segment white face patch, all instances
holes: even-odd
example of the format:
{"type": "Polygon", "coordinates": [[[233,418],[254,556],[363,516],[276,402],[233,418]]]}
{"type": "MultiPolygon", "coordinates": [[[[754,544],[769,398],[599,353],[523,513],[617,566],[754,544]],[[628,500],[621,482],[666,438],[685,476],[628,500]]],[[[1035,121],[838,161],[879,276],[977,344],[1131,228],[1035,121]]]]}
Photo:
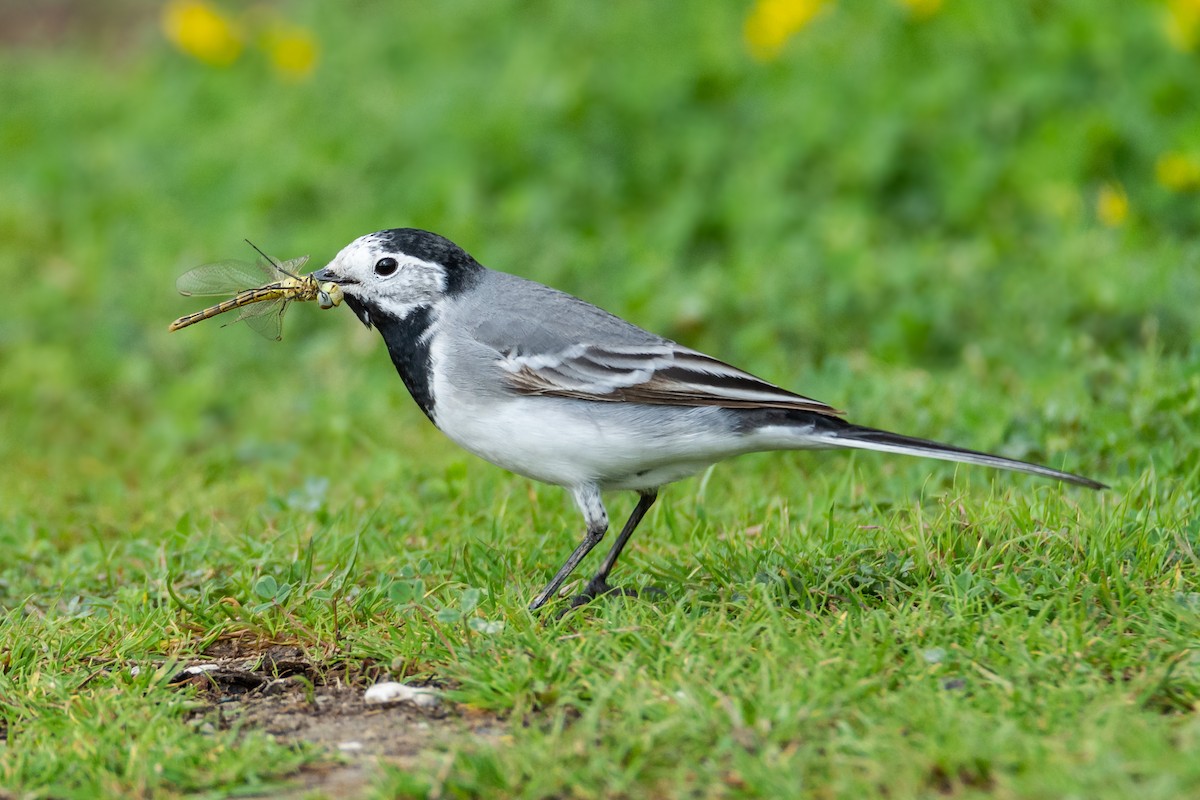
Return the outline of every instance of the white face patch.
{"type": "Polygon", "coordinates": [[[416,308],[434,305],[445,295],[447,281],[446,270],[442,265],[389,249],[388,243],[374,233],[356,239],[340,251],[326,268],[340,282],[343,293],[382,313],[403,319],[416,308]]]}

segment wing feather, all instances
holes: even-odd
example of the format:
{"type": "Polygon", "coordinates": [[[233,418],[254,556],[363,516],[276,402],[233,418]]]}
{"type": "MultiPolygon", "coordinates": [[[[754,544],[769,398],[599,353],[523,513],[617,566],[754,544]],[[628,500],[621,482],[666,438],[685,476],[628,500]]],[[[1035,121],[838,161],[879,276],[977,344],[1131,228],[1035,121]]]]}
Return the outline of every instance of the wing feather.
{"type": "Polygon", "coordinates": [[[803,410],[833,416],[842,413],[823,403],[783,389],[707,355],[667,342],[660,344],[609,346],[577,344],[557,353],[523,354],[514,350],[502,354],[501,366],[506,371],[510,388],[522,394],[564,397],[602,402],[630,402],[654,405],[713,406],[732,408],[777,408],[803,410]]]}

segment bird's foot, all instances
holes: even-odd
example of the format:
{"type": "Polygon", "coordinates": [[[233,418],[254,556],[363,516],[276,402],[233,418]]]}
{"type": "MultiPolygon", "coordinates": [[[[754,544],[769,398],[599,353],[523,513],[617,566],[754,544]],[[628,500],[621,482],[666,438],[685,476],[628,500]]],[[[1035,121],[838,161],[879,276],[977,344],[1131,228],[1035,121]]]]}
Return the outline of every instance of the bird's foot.
{"type": "Polygon", "coordinates": [[[657,587],[647,587],[640,591],[628,588],[612,586],[605,581],[592,578],[581,592],[571,597],[568,606],[557,613],[554,618],[561,619],[575,609],[585,605],[598,598],[605,595],[614,595],[633,598],[642,597],[665,597],[667,593],[657,587]]]}
{"type": "Polygon", "coordinates": [[[606,580],[593,578],[588,583],[582,592],[572,597],[570,603],[572,609],[583,605],[603,595],[613,594],[630,597],[638,597],[638,591],[622,587],[612,587],[606,580]]]}

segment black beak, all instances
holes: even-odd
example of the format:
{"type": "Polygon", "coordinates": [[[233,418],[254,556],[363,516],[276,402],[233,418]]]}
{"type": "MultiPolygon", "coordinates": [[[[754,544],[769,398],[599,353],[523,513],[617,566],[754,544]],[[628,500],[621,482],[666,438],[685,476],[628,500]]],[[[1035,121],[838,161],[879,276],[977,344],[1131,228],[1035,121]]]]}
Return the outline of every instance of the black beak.
{"type": "Polygon", "coordinates": [[[334,273],[327,267],[311,272],[312,277],[321,282],[331,282],[339,285],[345,281],[334,273]]]}

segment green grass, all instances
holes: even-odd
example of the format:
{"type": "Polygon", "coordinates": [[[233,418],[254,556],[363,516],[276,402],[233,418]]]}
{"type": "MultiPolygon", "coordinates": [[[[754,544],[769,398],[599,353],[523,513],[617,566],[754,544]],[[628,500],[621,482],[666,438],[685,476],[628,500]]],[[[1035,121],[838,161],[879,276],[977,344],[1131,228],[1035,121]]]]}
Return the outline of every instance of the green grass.
{"type": "MultiPolygon", "coordinates": [[[[1155,181],[1161,155],[1194,150],[1200,114],[1195,55],[1170,48],[1155,4],[1107,2],[952,4],[925,22],[884,1],[837,3],[767,64],[750,59],[740,31],[749,3],[692,15],[672,8],[474,2],[430,9],[295,3],[280,12],[318,37],[322,62],[308,82],[286,83],[255,52],[223,70],[174,52],[140,3],[116,24],[70,28],[55,46],[27,44],[0,52],[0,277],[8,290],[0,336],[0,797],[214,797],[272,788],[331,755],[247,729],[213,730],[196,696],[166,684],[175,666],[231,632],[300,643],[332,668],[376,664],[449,683],[460,706],[505,717],[505,737],[444,741],[413,770],[384,770],[374,793],[442,796],[1191,797],[1200,793],[1200,454],[1200,258],[1197,195],[1155,181]],[[292,311],[282,344],[211,323],[168,336],[165,323],[196,306],[173,295],[174,276],[199,262],[247,255],[243,236],[285,258],[310,252],[318,265],[356,235],[406,224],[448,234],[488,265],[540,279],[842,409],[860,422],[1062,466],[1114,484],[1102,495],[992,472],[864,454],[750,455],[665,490],[613,576],[620,584],[660,590],[639,601],[608,599],[558,621],[531,617],[524,607],[578,541],[580,521],[563,492],[508,475],[453,448],[413,407],[376,337],[343,312],[292,311]],[[1113,228],[1096,218],[1098,194],[1117,185],[1128,195],[1129,215],[1113,228]]],[[[614,495],[609,511],[621,519],[633,499],[614,495]]]]}

